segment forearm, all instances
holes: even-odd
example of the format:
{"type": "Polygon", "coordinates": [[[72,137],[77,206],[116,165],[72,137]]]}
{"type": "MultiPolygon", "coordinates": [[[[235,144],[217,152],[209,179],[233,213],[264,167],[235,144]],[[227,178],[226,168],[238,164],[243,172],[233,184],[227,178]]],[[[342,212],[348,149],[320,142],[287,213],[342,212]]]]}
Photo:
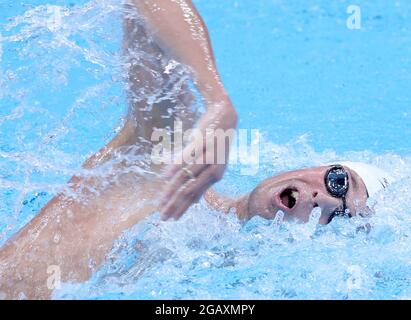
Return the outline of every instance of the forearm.
{"type": "Polygon", "coordinates": [[[185,0],[133,0],[139,12],[144,18],[150,30],[151,34],[162,47],[172,58],[189,67],[193,74],[197,87],[209,106],[213,107],[214,104],[222,104],[231,105],[231,103],[218,74],[207,29],[203,21],[191,1],[185,0]]]}

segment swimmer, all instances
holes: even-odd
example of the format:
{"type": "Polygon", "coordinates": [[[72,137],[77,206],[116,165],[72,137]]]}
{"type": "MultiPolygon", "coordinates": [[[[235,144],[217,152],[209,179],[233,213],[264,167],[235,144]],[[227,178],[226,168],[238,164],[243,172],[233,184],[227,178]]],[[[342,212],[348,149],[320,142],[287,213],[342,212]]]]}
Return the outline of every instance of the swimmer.
{"type": "MultiPolygon", "coordinates": [[[[390,181],[390,177],[381,170],[365,164],[345,162],[289,172],[267,179],[247,195],[238,199],[232,199],[219,194],[211,189],[212,184],[220,180],[225,169],[225,164],[176,165],[166,168],[149,162],[153,146],[150,142],[154,130],[163,128],[172,132],[172,124],[177,118],[188,128],[195,126],[204,132],[208,128],[228,130],[237,126],[237,114],[219,78],[206,28],[191,2],[182,0],[158,1],[135,0],[126,4],[124,28],[125,32],[124,49],[129,68],[130,108],[124,127],[116,137],[84,163],[83,168],[68,182],[67,187],[58,194],[25,226],[0,249],[0,299],[50,299],[54,288],[50,281],[51,271],[57,270],[62,283],[85,282],[103,264],[115,241],[126,231],[154,212],[159,211],[163,219],[178,218],[203,195],[211,206],[226,213],[233,207],[241,220],[247,220],[257,215],[271,220],[281,210],[287,219],[307,220],[313,208],[321,207],[320,223],[327,224],[336,216],[351,217],[368,211],[367,198],[384,188],[390,181]],[[194,98],[187,87],[192,78],[206,106],[206,111],[200,117],[192,107],[194,98]],[[141,59],[132,53],[143,50],[151,58],[141,59]],[[151,96],[161,97],[153,102],[151,96]]],[[[203,147],[204,141],[195,141],[182,152],[189,152],[197,143],[205,153],[208,146],[203,147]]]]}
{"type": "MultiPolygon", "coordinates": [[[[200,164],[188,170],[182,163],[164,168],[152,164],[149,159],[153,146],[150,142],[154,131],[162,129],[172,132],[174,123],[179,120],[186,131],[194,126],[203,133],[209,128],[225,130],[235,129],[237,125],[237,114],[221,81],[216,66],[206,26],[191,2],[182,0],[128,0],[124,6],[124,55],[128,76],[130,108],[121,132],[83,164],[82,170],[69,181],[66,188],[49,201],[33,219],[8,241],[0,250],[0,299],[47,299],[51,297],[50,270],[58,270],[63,282],[85,282],[103,262],[114,242],[121,234],[155,211],[160,211],[163,219],[179,218],[190,206],[197,201],[211,185],[222,178],[227,164],[200,164]],[[206,110],[201,116],[193,107],[194,97],[189,88],[191,79],[200,95],[206,110]]],[[[195,157],[202,158],[207,149],[202,138],[191,142],[182,152],[189,153],[194,149],[200,150],[195,157]]]]}
{"type": "Polygon", "coordinates": [[[273,219],[280,210],[284,213],[284,220],[298,220],[304,222],[308,222],[312,210],[317,207],[321,208],[320,224],[328,224],[337,216],[343,217],[364,216],[373,212],[367,205],[367,200],[386,188],[394,180],[389,174],[377,167],[368,164],[357,162],[339,162],[339,163],[287,172],[267,179],[258,185],[252,192],[238,200],[231,199],[217,193],[211,189],[206,194],[206,200],[215,209],[228,212],[233,208],[241,219],[249,219],[257,215],[261,216],[267,219],[273,219]]]}

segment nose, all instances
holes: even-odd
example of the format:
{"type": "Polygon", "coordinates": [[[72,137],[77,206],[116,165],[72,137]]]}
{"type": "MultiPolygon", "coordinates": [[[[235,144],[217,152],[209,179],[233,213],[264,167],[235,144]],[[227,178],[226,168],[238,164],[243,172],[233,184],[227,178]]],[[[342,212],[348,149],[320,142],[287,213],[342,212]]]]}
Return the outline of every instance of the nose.
{"type": "Polygon", "coordinates": [[[342,200],[338,198],[332,196],[327,192],[323,190],[313,190],[312,193],[312,197],[311,199],[313,208],[318,207],[322,208],[321,209],[322,213],[331,213],[337,208],[342,205],[342,200]]]}

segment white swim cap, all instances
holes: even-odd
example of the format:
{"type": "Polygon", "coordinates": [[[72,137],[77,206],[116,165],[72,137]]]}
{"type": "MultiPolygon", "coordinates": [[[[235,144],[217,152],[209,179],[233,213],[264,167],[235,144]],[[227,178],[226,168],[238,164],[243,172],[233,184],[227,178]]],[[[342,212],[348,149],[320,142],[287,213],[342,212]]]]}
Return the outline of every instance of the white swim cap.
{"type": "Polygon", "coordinates": [[[390,184],[394,182],[394,178],[390,174],[383,170],[373,165],[368,164],[359,162],[351,162],[346,161],[342,162],[338,162],[338,163],[351,169],[357,173],[362,179],[367,189],[369,197],[372,197],[382,190],[386,188],[390,184]]]}

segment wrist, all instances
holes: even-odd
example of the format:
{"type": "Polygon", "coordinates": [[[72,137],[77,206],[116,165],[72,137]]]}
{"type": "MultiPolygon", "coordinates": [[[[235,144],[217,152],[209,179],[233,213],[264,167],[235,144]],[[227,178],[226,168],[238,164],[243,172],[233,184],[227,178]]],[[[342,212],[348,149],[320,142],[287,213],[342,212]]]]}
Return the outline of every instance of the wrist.
{"type": "Polygon", "coordinates": [[[238,114],[235,108],[228,97],[219,101],[209,102],[206,111],[206,118],[218,120],[222,127],[231,128],[235,129],[238,124],[238,114]]]}

